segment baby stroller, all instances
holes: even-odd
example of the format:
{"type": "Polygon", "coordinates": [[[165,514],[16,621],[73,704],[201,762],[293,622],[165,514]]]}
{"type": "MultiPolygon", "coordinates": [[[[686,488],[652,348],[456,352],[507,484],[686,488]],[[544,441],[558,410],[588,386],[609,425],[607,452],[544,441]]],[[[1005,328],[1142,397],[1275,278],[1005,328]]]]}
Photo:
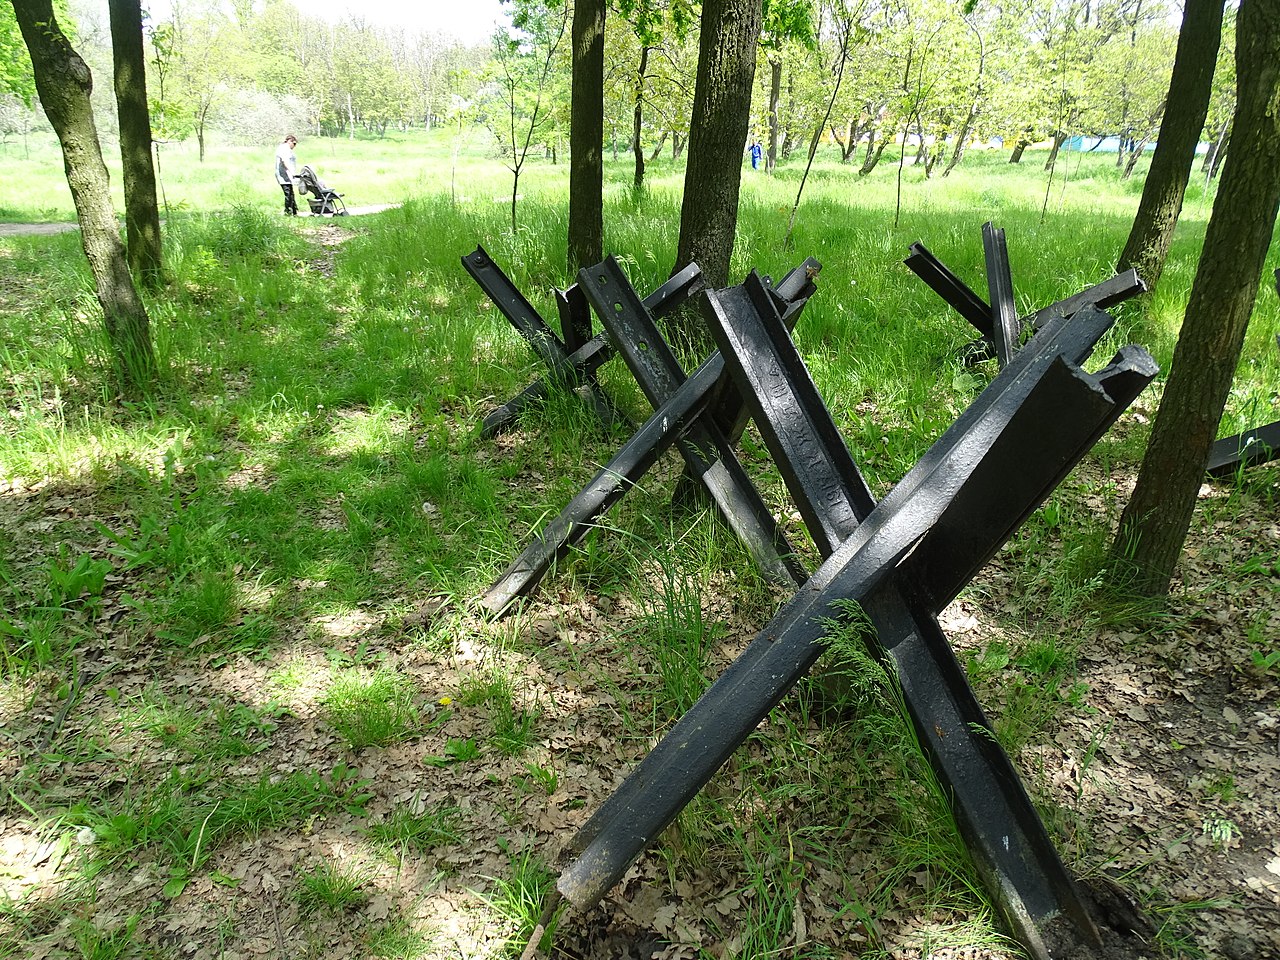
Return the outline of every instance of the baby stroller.
{"type": "Polygon", "coordinates": [[[297,178],[300,193],[308,195],[308,202],[312,215],[328,215],[332,216],[347,215],[347,210],[340,194],[328,188],[320,179],[312,167],[304,164],[300,170],[297,178]]]}

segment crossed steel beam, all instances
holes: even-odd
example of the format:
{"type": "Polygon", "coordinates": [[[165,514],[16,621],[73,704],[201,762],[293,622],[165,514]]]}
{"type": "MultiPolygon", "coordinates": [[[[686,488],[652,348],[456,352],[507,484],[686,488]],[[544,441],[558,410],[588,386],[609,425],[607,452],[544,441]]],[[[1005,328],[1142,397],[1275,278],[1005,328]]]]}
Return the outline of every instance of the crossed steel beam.
{"type": "MultiPolygon", "coordinates": [[[[1223,478],[1233,476],[1238,470],[1280,458],[1280,420],[1238,434],[1219,439],[1212,446],[1206,472],[1210,477],[1223,478]]],[[[1280,294],[1280,270],[1276,270],[1277,293],[1280,294]]],[[[1277,347],[1280,348],[1280,335],[1277,335],[1277,347]]]]}
{"type": "Polygon", "coordinates": [[[1048,923],[1064,917],[1084,942],[1100,942],[1095,924],[1007,757],[999,747],[935,616],[1050,492],[1157,372],[1145,350],[1126,346],[1102,372],[1090,375],[1079,368],[1112,320],[1090,304],[1048,321],[1025,348],[1012,355],[999,375],[888,495],[875,503],[816,390],[764,285],[753,275],[740,287],[707,292],[705,312],[725,362],[762,433],[825,560],[791,600],[583,826],[568,848],[571,861],[558,879],[558,891],[579,908],[595,904],[815,662],[827,645],[832,621],[848,621],[847,601],[858,601],[876,629],[875,649],[895,667],[911,721],[953,803],[956,818],[984,882],[1016,937],[1037,960],[1051,957],[1042,932],[1048,923]]]}
{"type": "MultiPolygon", "coordinates": [[[[597,381],[596,372],[614,353],[605,336],[592,337],[590,309],[578,285],[554,293],[563,336],[559,338],[481,245],[476,250],[460,258],[465,269],[529,345],[548,370],[548,375],[538,379],[483,419],[480,434],[489,438],[511,427],[523,410],[544,399],[556,385],[582,394],[606,425],[627,422],[597,381]]],[[[700,269],[693,263],[674,275],[642,301],[652,316],[661,317],[671,313],[702,288],[700,269]]]]}
{"type": "Polygon", "coordinates": [[[1004,231],[987,222],[982,229],[990,304],[985,301],[920,243],[912,243],[905,265],[976,328],[981,336],[968,345],[961,355],[967,366],[995,356],[1002,368],[1011,360],[1024,330],[1037,331],[1054,319],[1070,315],[1086,304],[1105,310],[1146,291],[1146,286],[1133,269],[1116,275],[1082,292],[1046,307],[1021,320],[1017,316],[1004,231]]]}
{"type": "MultiPolygon", "coordinates": [[[[534,537],[478,602],[491,616],[503,615],[519,597],[530,595],[558,559],[593,528],[596,521],[634,485],[673,444],[685,460],[688,472],[702,483],[723,517],[748,548],[763,574],[776,581],[798,586],[808,575],[732,449],[746,423],[745,411],[719,354],[714,354],[688,377],[660,332],[650,310],[634,290],[613,257],[580,272],[577,286],[586,296],[655,412],[549,525],[534,537]]],[[[764,293],[778,307],[785,322],[794,325],[815,287],[812,280],[821,266],[810,258],[764,293]]]]}

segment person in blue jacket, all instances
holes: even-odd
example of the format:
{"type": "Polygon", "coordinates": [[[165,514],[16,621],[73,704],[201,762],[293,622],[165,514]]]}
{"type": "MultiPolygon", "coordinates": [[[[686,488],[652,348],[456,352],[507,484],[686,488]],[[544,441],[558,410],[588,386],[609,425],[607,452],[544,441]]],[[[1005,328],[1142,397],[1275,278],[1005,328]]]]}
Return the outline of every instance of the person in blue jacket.
{"type": "Polygon", "coordinates": [[[752,169],[758,169],[763,152],[759,141],[753,140],[749,150],[752,169]]]}

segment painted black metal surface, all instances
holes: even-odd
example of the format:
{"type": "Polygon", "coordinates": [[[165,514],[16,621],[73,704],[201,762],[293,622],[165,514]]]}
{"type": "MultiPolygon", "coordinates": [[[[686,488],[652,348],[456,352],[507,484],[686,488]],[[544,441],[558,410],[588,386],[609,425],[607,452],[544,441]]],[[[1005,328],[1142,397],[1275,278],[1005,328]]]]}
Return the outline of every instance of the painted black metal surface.
{"type": "MultiPolygon", "coordinates": [[[[616,408],[603,389],[595,389],[594,374],[601,365],[613,356],[611,347],[602,336],[591,340],[568,357],[569,368],[573,373],[573,381],[559,386],[576,390],[591,405],[599,419],[607,425],[625,425],[628,421],[624,414],[616,408]]],[[[480,430],[482,437],[493,437],[510,427],[524,410],[545,400],[557,384],[551,377],[544,377],[534,381],[513,398],[487,415],[482,422],[480,430]]]]}
{"type": "MultiPolygon", "coordinates": [[[[1094,379],[1102,394],[1053,381],[1079,375],[1057,358],[1064,350],[1077,356],[1111,321],[1100,313],[1093,322],[1083,316],[1073,331],[1060,329],[1056,342],[1038,345],[1021,364],[1023,381],[1039,356],[1047,385],[1019,401],[1011,450],[992,448],[892,579],[880,585],[865,602],[883,654],[893,660],[920,743],[927,745],[941,782],[947,786],[968,844],[992,896],[1029,950],[1038,950],[1038,923],[1060,912],[1075,918],[1086,938],[1097,939],[1087,911],[1008,758],[999,747],[933,615],[935,609],[916,594],[927,574],[944,581],[944,591],[968,580],[1061,478],[1062,450],[1089,449],[1097,436],[1063,436],[1074,428],[1107,421],[1098,403],[1126,406],[1156,371],[1147,357],[1125,353],[1094,379]],[[1070,418],[1067,429],[1047,432],[1034,426],[1039,416],[1070,418]],[[1087,410],[1060,407],[1063,397],[1075,396],[1087,410]],[[1038,410],[1036,400],[1047,396],[1054,410],[1038,410]],[[1024,469],[1026,457],[1031,457],[1039,469],[1024,469]]],[[[872,508],[871,496],[816,391],[800,357],[759,286],[750,276],[743,288],[708,293],[712,331],[815,539],[820,542],[834,529],[846,529],[845,539],[872,508]]],[[[976,412],[992,410],[989,399],[976,412]]]]}
{"type": "Polygon", "coordinates": [[[938,259],[922,243],[914,243],[909,247],[910,253],[904,262],[909,268],[949,305],[968,321],[989,341],[992,335],[992,316],[990,306],[938,259]]]}
{"type": "MultiPolygon", "coordinates": [[[[899,665],[916,727],[931,734],[930,755],[956,800],[958,818],[988,884],[1020,940],[1037,957],[1048,957],[1037,924],[1065,911],[1089,940],[1097,933],[1008,762],[991,739],[975,731],[986,722],[931,615],[903,597],[903,583],[894,569],[906,557],[943,549],[933,538],[947,516],[964,512],[953,504],[984,496],[975,487],[991,487],[991,474],[1009,470],[1010,459],[1030,480],[1004,502],[1008,517],[1029,513],[1123,408],[1106,392],[1109,383],[1123,396],[1154,373],[1154,364],[1141,352],[1125,358],[1101,380],[1086,375],[1062,357],[1086,354],[1095,334],[1061,322],[1007,367],[985,391],[972,416],[963,417],[833,553],[793,599],[585,825],[571,845],[573,861],[560,877],[558,889],[579,907],[594,903],[622,874],[632,859],[662,830],[786,692],[817,660],[829,631],[828,620],[848,616],[841,600],[864,600],[886,655],[899,665]],[[1044,409],[1057,409],[1059,429],[1045,430],[1044,409]],[[1044,452],[1032,460],[1026,451],[1040,446],[1044,452]]],[[[990,531],[991,542],[975,553],[989,555],[1017,525],[1007,520],[990,531]]]]}
{"type": "MultiPolygon", "coordinates": [[[[1280,458],[1280,420],[1236,435],[1219,439],[1212,446],[1206,472],[1209,476],[1220,479],[1233,476],[1240,470],[1280,458]]],[[[1280,268],[1276,272],[1276,292],[1280,295],[1280,268]]],[[[1280,335],[1276,335],[1277,347],[1280,350],[1280,335]]]]}
{"type": "Polygon", "coordinates": [[[1220,439],[1213,444],[1206,473],[1211,477],[1224,478],[1232,476],[1239,470],[1280,458],[1280,420],[1236,435],[1220,439]]]}
{"type": "MultiPolygon", "coordinates": [[[[703,413],[730,381],[719,353],[712,356],[687,380],[653,321],[647,305],[652,302],[661,307],[674,301],[697,275],[696,267],[688,268],[642,302],[612,259],[599,266],[606,279],[601,284],[627,302],[625,310],[609,308],[614,316],[624,313],[629,322],[625,330],[610,330],[611,336],[637,336],[644,348],[629,340],[630,351],[647,358],[650,348],[668,359],[659,365],[637,362],[634,369],[644,392],[655,402],[655,413],[549,526],[538,533],[480,599],[479,604],[490,616],[502,616],[518,598],[533,592],[554,563],[591,529],[599,517],[623,496],[673,443],[679,443],[691,472],[704,484],[767,574],[785,583],[800,584],[807,576],[724,437],[703,413]]],[[[575,365],[587,370],[586,357],[596,366],[613,351],[597,336],[570,358],[575,365]]],[[[784,293],[806,299],[813,291],[812,277],[817,271],[816,261],[810,261],[796,282],[789,273],[784,293]]],[[[790,309],[794,302],[784,298],[779,301],[790,309]]],[[[793,321],[799,310],[788,309],[793,321]]]]}
{"type": "MultiPolygon", "coordinates": [[[[967,344],[961,355],[965,364],[974,364],[997,356],[993,330],[993,308],[948,268],[921,243],[913,243],[904,263],[948,304],[970,322],[981,335],[979,339],[967,344]]],[[[1037,311],[1018,322],[1021,329],[1038,330],[1052,319],[1070,315],[1088,305],[1105,310],[1146,291],[1146,287],[1134,270],[1129,270],[1037,311]]]]}
{"type": "Polygon", "coordinates": [[[874,505],[873,498],[795,347],[770,295],[758,276],[752,273],[741,286],[706,293],[708,324],[748,405],[820,553],[827,557],[849,536],[874,505]]]}
{"type": "Polygon", "coordinates": [[[502,616],[517,598],[529,595],[538,585],[556,560],[592,529],[597,519],[630,489],[687,427],[705,408],[712,390],[723,374],[723,361],[717,356],[708,361],[674,392],[671,398],[653,415],[549,525],[534,538],[480,599],[480,605],[491,616],[502,616]]]}
{"type": "Polygon", "coordinates": [[[988,221],[982,228],[984,252],[992,314],[991,337],[995,348],[996,358],[1001,367],[1008,364],[1019,345],[1020,333],[1010,267],[1004,230],[995,227],[988,221]]]}
{"type": "MultiPolygon", "coordinates": [[[[692,423],[677,445],[690,474],[706,488],[726,522],[745,544],[763,573],[777,582],[799,584],[807,575],[782,531],[742,467],[727,437],[710,416],[692,423]]],[[[686,377],[671,349],[614,258],[579,272],[578,283],[608,332],[616,351],[621,355],[652,406],[658,411],[686,377]]],[[[731,382],[724,373],[718,394],[731,382]]]]}
{"type": "Polygon", "coordinates": [[[561,326],[561,333],[565,349],[570,352],[578,350],[591,339],[591,311],[585,297],[575,284],[564,290],[555,290],[554,295],[561,326]]]}
{"type": "MultiPolygon", "coordinates": [[[[543,399],[555,388],[572,389],[585,399],[607,426],[625,425],[629,422],[600,387],[595,375],[599,367],[613,355],[605,337],[590,338],[590,307],[576,285],[555,294],[564,340],[560,340],[482,247],[478,248],[462,258],[463,265],[481,288],[525,339],[548,368],[550,374],[535,381],[510,400],[484,418],[480,428],[482,436],[491,437],[512,426],[522,411],[543,399]]],[[[644,300],[645,307],[655,316],[667,315],[701,290],[702,280],[697,264],[691,264],[672,276],[644,300]]]]}
{"type": "Polygon", "coordinates": [[[557,378],[565,377],[568,354],[564,345],[514,284],[481,246],[477,246],[476,250],[462,257],[463,266],[499,310],[530,345],[535,353],[557,378]]]}

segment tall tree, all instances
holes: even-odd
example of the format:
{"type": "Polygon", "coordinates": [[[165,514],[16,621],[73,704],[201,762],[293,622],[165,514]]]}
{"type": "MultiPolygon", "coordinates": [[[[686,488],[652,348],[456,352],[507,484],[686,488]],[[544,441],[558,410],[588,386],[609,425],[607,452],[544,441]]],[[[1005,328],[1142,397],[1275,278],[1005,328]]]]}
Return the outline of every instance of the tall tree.
{"type": "Polygon", "coordinates": [[[10,0],[33,64],[37,94],[61,144],[66,175],[77,212],[82,244],[94,279],[96,294],[103,311],[106,332],[112,348],[119,388],[127,395],[144,393],[153,383],[158,369],[149,331],[149,319],[131,277],[110,196],[108,176],[99,143],[91,105],[92,77],[87,65],[69,43],[56,20],[50,0],[10,0]]]}
{"type": "Polygon", "coordinates": [[[1154,287],[1159,279],[1180,212],[1196,149],[1208,110],[1223,21],[1223,0],[1186,0],[1165,110],[1156,147],[1131,232],[1118,262],[1118,271],[1135,268],[1149,287],[1154,287]]]}
{"type": "Polygon", "coordinates": [[[603,258],[603,160],[605,0],[575,0],[572,28],[572,72],[568,236],[568,264],[571,274],[584,267],[596,264],[603,258]]]}
{"type": "Polygon", "coordinates": [[[765,0],[762,13],[761,50],[769,67],[769,90],[767,111],[768,143],[766,154],[766,172],[772,174],[776,166],[781,128],[779,113],[782,73],[786,46],[791,42],[812,50],[816,45],[813,0],[765,0]]]}
{"type": "Polygon", "coordinates": [[[135,277],[145,286],[157,287],[162,275],[162,251],[155,171],[152,158],[152,140],[147,95],[140,0],[110,0],[109,6],[114,72],[114,84],[118,114],[126,213],[127,257],[135,277]]]}
{"type": "Polygon", "coordinates": [[[509,169],[513,175],[511,210],[512,232],[517,231],[517,211],[519,179],[539,131],[546,127],[552,116],[551,100],[557,56],[568,26],[569,10],[562,4],[548,6],[538,2],[526,2],[515,7],[510,28],[501,28],[494,34],[494,77],[502,112],[495,110],[488,114],[486,121],[502,145],[509,169]]]}
{"type": "Polygon", "coordinates": [[[1229,151],[1167,383],[1133,495],[1124,509],[1112,554],[1133,572],[1136,590],[1151,597],[1166,594],[1190,524],[1198,492],[1240,355],[1280,203],[1280,5],[1275,0],[1240,0],[1236,55],[1238,94],[1232,140],[1247,147],[1229,151]]]}
{"type": "Polygon", "coordinates": [[[696,261],[708,286],[726,287],[736,228],[743,155],[750,117],[750,104],[762,15],[762,0],[703,0],[698,60],[676,262],[672,273],[696,261]]]}

